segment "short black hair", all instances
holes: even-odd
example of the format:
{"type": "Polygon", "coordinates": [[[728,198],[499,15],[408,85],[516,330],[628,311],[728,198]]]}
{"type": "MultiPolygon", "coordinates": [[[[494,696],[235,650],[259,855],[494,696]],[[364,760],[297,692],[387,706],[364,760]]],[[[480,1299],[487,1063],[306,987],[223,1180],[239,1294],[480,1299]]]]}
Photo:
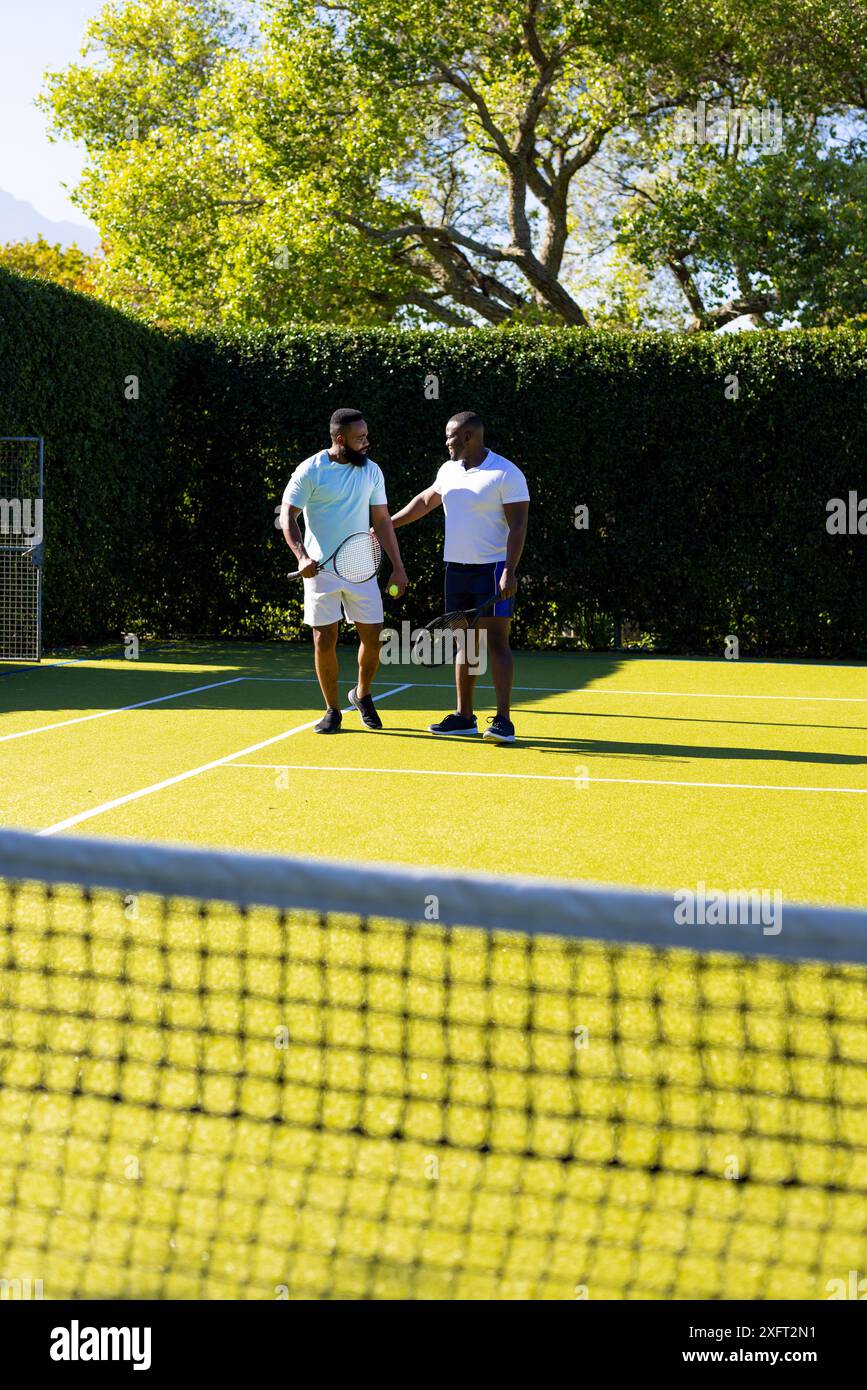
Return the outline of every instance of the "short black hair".
{"type": "Polygon", "coordinates": [[[483,428],[483,422],[480,416],[474,411],[464,411],[451,416],[448,423],[453,423],[459,426],[459,428],[483,428]]]}
{"type": "Polygon", "coordinates": [[[364,414],[355,408],[341,408],[334,411],[330,421],[330,433],[334,439],[346,426],[364,420],[364,414]]]}

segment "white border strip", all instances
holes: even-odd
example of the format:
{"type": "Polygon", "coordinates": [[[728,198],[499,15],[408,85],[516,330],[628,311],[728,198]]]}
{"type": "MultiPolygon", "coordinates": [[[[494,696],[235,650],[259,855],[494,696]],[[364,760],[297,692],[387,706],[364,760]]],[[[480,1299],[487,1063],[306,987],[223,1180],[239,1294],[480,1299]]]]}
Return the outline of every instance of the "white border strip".
{"type": "Polygon", "coordinates": [[[397,775],[485,778],[515,780],[548,781],[575,783],[609,783],[623,785],[642,785],[744,790],[750,790],[867,795],[867,787],[863,788],[769,784],[751,784],[664,779],[626,778],[547,774],[516,773],[382,767],[360,767],[339,765],[321,765],[232,763],[231,766],[269,770],[298,770],[341,773],[366,773],[378,776],[397,775]]]}
{"type": "MultiPolygon", "coordinates": [[[[761,694],[739,693],[666,691],[628,689],[616,687],[586,687],[582,686],[556,687],[529,685],[513,685],[513,691],[541,692],[573,695],[577,697],[590,696],[617,697],[621,695],[670,699],[709,699],[723,701],[733,700],[792,701],[803,703],[826,702],[867,703],[867,697],[837,697],[821,695],[761,694]]],[[[403,687],[421,689],[454,689],[454,682],[440,682],[416,680],[403,687]]],[[[252,681],[276,683],[287,682],[291,683],[303,681],[308,678],[247,676],[242,678],[252,681]]],[[[476,689],[495,690],[493,684],[478,683],[476,689]]]]}
{"type": "Polygon", "coordinates": [[[438,899],[438,924],[703,950],[733,951],[749,956],[867,963],[867,910],[784,905],[780,935],[765,937],[757,926],[679,927],[674,923],[674,895],[532,878],[229,853],[116,841],[66,838],[51,841],[24,831],[0,831],[0,878],[65,884],[236,904],[390,918],[411,923],[423,922],[432,895],[438,899]]]}
{"type": "Polygon", "coordinates": [[[244,681],[246,677],[235,677],[205,685],[141,701],[122,707],[116,707],[38,727],[28,729],[0,736],[0,743],[26,737],[64,727],[103,718],[125,712],[142,708],[244,681]]]}

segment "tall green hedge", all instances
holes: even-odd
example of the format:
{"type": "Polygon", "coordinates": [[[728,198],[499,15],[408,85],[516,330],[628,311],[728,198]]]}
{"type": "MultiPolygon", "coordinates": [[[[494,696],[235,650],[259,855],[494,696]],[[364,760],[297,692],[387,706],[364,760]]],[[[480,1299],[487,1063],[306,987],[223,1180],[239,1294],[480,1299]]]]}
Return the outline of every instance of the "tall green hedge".
{"type": "MultiPolygon", "coordinates": [[[[867,494],[867,337],[862,334],[794,333],[692,338],[544,330],[346,333],[319,329],[184,343],[187,418],[183,467],[198,503],[189,540],[184,629],[222,633],[299,631],[300,602],[282,578],[288,556],[272,518],[294,464],[327,442],[327,421],[335,405],[356,404],[368,417],[372,455],[384,469],[393,508],[430,483],[445,455],[443,436],[448,415],[465,408],[479,409],[487,424],[487,441],[526,471],[533,501],[516,628],[518,642],[556,645],[569,630],[588,636],[605,631],[599,615],[627,617],[668,650],[721,652],[726,635],[738,635],[743,653],[864,654],[867,650],[867,536],[829,536],[826,503],[856,488],[867,494]],[[576,529],[575,507],[589,509],[589,530],[576,529]]],[[[407,614],[435,612],[441,581],[442,514],[399,532],[412,583],[407,614]]]]}
{"type": "Polygon", "coordinates": [[[178,507],[178,480],[169,465],[176,420],[178,351],[175,343],[99,303],[43,281],[18,277],[0,269],[0,436],[36,435],[45,437],[44,530],[45,534],[44,615],[46,641],[89,640],[124,631],[136,607],[151,608],[163,585],[162,561],[166,515],[178,507]],[[138,378],[138,399],[126,399],[130,377],[138,378]]]}
{"type": "MultiPolygon", "coordinates": [[[[46,611],[53,636],[88,637],[128,627],[167,634],[301,636],[300,592],[284,578],[292,560],[273,521],[286,481],[296,463],[328,442],[327,421],[336,405],[357,405],[369,421],[372,456],[383,466],[393,509],[431,482],[444,456],[444,424],[455,411],[473,407],[486,419],[488,442],[526,471],[533,500],[516,626],[519,644],[560,645],[572,631],[582,640],[602,640],[619,614],[667,650],[721,653],[727,635],[739,636],[742,654],[867,655],[867,536],[827,534],[828,499],[867,494],[867,335],[852,332],[682,336],[537,329],[426,331],[316,329],[168,340],[74,295],[0,275],[0,433],[41,433],[47,437],[48,554],[46,611]],[[111,500],[123,482],[128,490],[118,507],[102,506],[87,529],[55,527],[57,508],[111,500]],[[142,376],[142,398],[133,405],[123,398],[123,378],[132,371],[142,376]],[[574,526],[579,504],[589,509],[589,530],[574,526]],[[13,410],[4,389],[11,372],[13,410]],[[9,323],[15,305],[23,322],[9,323]]],[[[441,597],[440,514],[399,533],[411,581],[409,598],[389,616],[428,617],[441,597]]]]}

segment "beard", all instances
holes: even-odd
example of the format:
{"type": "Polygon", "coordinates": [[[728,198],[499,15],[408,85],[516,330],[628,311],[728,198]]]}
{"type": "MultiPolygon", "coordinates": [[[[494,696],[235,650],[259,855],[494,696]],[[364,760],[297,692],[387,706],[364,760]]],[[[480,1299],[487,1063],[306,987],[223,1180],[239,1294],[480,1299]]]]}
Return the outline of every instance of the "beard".
{"type": "Polygon", "coordinates": [[[343,445],[343,452],[347,462],[355,466],[362,466],[368,461],[368,450],[356,450],[347,445],[343,445]]]}

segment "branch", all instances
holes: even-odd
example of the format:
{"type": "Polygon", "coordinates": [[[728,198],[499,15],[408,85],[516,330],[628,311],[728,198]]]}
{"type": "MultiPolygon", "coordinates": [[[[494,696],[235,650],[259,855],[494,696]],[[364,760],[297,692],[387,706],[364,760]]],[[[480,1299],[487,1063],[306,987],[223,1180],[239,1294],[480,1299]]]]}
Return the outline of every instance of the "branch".
{"type": "Polygon", "coordinates": [[[578,170],[586,165],[596,154],[601,147],[605,137],[613,127],[608,126],[599,128],[585,137],[574,156],[570,159],[565,161],[558,176],[560,180],[570,180],[578,170]]]}
{"type": "Polygon", "coordinates": [[[479,241],[461,232],[452,225],[432,226],[422,223],[409,223],[393,228],[379,228],[372,226],[349,214],[343,214],[343,220],[363,232],[373,240],[383,244],[416,236],[429,248],[434,242],[450,242],[493,262],[515,261],[518,253],[510,254],[509,248],[503,249],[479,241]]]}
{"type": "Polygon", "coordinates": [[[522,27],[530,54],[539,70],[543,71],[547,66],[548,62],[541,45],[535,21],[539,6],[537,0],[530,0],[526,17],[522,22],[522,27]]]}
{"type": "Polygon", "coordinates": [[[501,284],[496,278],[479,274],[456,248],[443,244],[436,248],[420,247],[429,254],[425,259],[413,254],[412,248],[406,247],[395,250],[392,255],[392,262],[409,270],[415,275],[437,287],[441,294],[472,310],[491,323],[499,324],[508,320],[514,308],[522,307],[525,302],[508,287],[501,284]]]}
{"type": "Polygon", "coordinates": [[[496,151],[510,168],[514,158],[503,133],[495,124],[484,98],[462,74],[442,63],[436,63],[444,81],[458,90],[476,107],[483,128],[494,142],[496,151]]]}
{"type": "MultiPolygon", "coordinates": [[[[566,323],[582,327],[589,325],[582,310],[560,283],[554,271],[548,268],[531,250],[516,245],[500,248],[479,242],[451,227],[431,227],[421,223],[405,224],[397,228],[378,228],[370,226],[349,214],[343,214],[343,220],[382,244],[415,236],[434,259],[444,267],[458,246],[496,263],[509,262],[517,265],[536,292],[566,323]]],[[[475,283],[497,286],[497,292],[515,307],[523,303],[512,291],[490,276],[482,277],[480,272],[471,270],[475,283]]],[[[482,297],[488,309],[483,311],[477,297],[473,294],[472,305],[496,322],[506,316],[482,297]]],[[[462,273],[459,277],[462,293],[466,293],[462,273]]],[[[455,289],[456,297],[461,297],[455,289]]]]}
{"type": "Polygon", "coordinates": [[[406,294],[405,298],[406,302],[414,304],[424,309],[447,326],[454,327],[473,327],[473,320],[446,305],[441,303],[438,296],[414,289],[406,294]]]}
{"type": "Polygon", "coordinates": [[[704,304],[691,272],[685,263],[684,256],[689,253],[682,251],[670,250],[666,256],[666,261],[693,312],[694,318],[693,323],[690,327],[691,331],[704,326],[706,312],[704,304]]]}
{"type": "Polygon", "coordinates": [[[729,299],[725,303],[705,312],[688,326],[687,332],[714,331],[737,318],[744,316],[752,316],[761,320],[763,315],[775,308],[779,301],[777,292],[771,291],[766,293],[756,293],[752,295],[729,299]]]}
{"type": "Polygon", "coordinates": [[[231,207],[240,212],[250,209],[257,208],[265,205],[266,201],[264,198],[255,198],[251,199],[219,199],[214,201],[213,206],[220,207],[231,207]]]}
{"type": "Polygon", "coordinates": [[[441,287],[452,299],[477,313],[491,323],[498,324],[507,321],[514,309],[522,307],[526,301],[494,277],[485,275],[474,268],[461,251],[445,242],[428,248],[434,261],[434,266],[407,255],[400,258],[418,273],[441,287]]]}

